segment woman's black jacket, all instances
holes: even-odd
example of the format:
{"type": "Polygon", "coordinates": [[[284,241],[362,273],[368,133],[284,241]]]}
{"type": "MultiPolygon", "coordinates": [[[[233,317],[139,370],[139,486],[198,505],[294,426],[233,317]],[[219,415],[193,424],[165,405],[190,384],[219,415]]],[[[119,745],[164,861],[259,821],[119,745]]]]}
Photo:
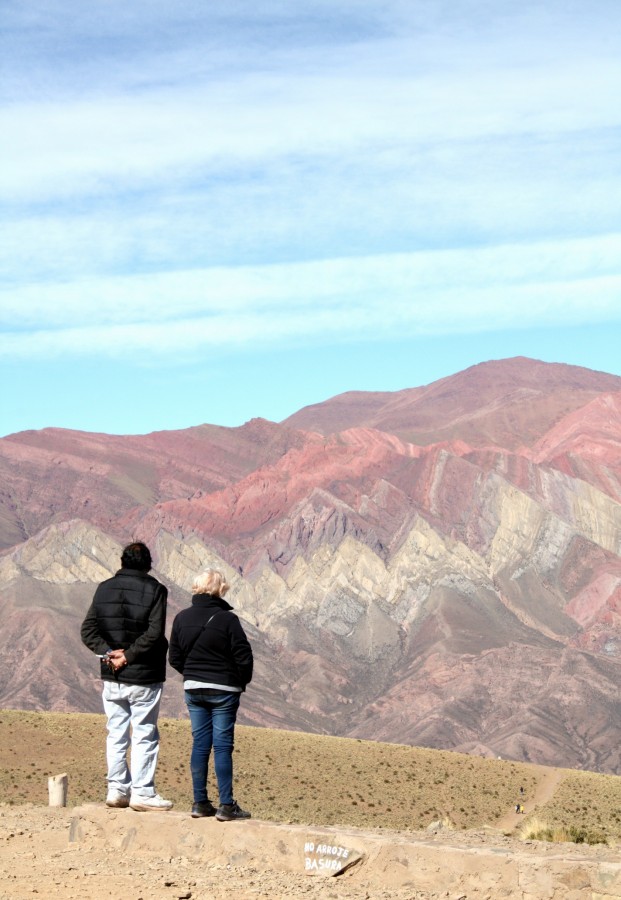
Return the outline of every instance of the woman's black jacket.
{"type": "Polygon", "coordinates": [[[244,690],[253,677],[253,656],[250,644],[238,618],[232,611],[232,607],[223,599],[215,595],[199,594],[192,597],[192,606],[178,613],[173,622],[169,651],[169,661],[172,667],[181,673],[185,679],[216,685],[236,687],[244,690]]]}

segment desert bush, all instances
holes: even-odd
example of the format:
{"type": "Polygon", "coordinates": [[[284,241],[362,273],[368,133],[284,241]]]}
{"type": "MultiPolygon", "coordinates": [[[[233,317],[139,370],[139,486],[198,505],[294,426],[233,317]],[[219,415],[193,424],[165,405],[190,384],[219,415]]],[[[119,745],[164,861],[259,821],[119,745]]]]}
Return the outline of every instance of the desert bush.
{"type": "Polygon", "coordinates": [[[607,838],[604,833],[575,826],[569,826],[560,825],[552,826],[535,817],[526,822],[519,831],[520,840],[529,840],[546,841],[556,843],[568,843],[607,844],[607,838]]]}

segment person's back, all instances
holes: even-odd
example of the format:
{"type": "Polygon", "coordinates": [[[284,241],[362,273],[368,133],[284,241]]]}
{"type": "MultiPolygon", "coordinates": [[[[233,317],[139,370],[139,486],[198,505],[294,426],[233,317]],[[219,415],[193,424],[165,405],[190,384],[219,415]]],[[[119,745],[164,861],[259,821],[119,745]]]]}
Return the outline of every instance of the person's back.
{"type": "Polygon", "coordinates": [[[102,678],[129,684],[150,684],[164,681],[166,676],[166,656],[168,643],[164,635],[167,589],[152,576],[138,569],[122,568],[114,576],[100,584],[95,592],[92,609],[96,620],[97,632],[110,648],[125,647],[126,665],[114,673],[102,663],[102,678]]]}
{"type": "Polygon", "coordinates": [[[174,620],[171,635],[169,659],[172,666],[183,675],[185,698],[191,721],[193,741],[190,763],[194,799],[191,815],[196,818],[214,815],[220,822],[249,818],[251,814],[240,807],[233,797],[233,764],[234,728],[241,695],[252,679],[253,669],[252,649],[239,620],[224,597],[229,589],[229,584],[220,570],[209,569],[196,577],[193,586],[192,606],[178,613],[174,620]],[[209,760],[212,750],[221,804],[216,808],[208,798],[207,788],[209,760]]]}
{"type": "Polygon", "coordinates": [[[167,588],[147,573],[151,567],[151,554],[144,544],[137,542],[125,547],[121,560],[122,569],[98,586],[81,628],[81,637],[86,646],[101,658],[101,675],[103,682],[103,705],[107,718],[108,806],[119,807],[129,806],[137,810],[163,810],[172,808],[172,803],[158,796],[155,789],[155,772],[159,748],[158,715],[166,669],[167,641],[164,634],[167,604],[167,588]],[[131,725],[132,773],[127,762],[127,753],[130,743],[131,725]]]}

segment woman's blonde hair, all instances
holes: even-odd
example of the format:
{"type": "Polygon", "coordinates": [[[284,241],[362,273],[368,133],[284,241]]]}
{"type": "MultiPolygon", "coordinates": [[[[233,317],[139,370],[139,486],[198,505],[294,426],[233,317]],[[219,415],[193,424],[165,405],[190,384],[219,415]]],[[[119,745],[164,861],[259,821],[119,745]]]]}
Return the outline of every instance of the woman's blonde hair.
{"type": "Polygon", "coordinates": [[[211,568],[196,576],[192,586],[192,590],[193,594],[208,594],[223,597],[228,592],[230,586],[222,572],[211,568]]]}

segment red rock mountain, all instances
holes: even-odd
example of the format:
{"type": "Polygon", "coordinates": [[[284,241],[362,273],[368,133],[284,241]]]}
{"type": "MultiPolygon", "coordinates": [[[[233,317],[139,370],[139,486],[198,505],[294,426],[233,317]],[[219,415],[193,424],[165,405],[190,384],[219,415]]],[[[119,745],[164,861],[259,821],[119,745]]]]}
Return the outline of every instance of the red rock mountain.
{"type": "MultiPolygon", "coordinates": [[[[231,595],[257,650],[257,677],[245,697],[243,722],[434,746],[616,772],[621,752],[618,690],[621,658],[621,378],[584,369],[520,358],[484,363],[428,386],[391,393],[347,393],[297,413],[280,424],[255,419],[234,430],[206,425],[183,431],[124,437],[48,429],[0,439],[0,563],[3,627],[0,650],[0,705],[27,708],[99,710],[94,660],[79,642],[79,625],[96,583],[117,568],[121,544],[134,537],[147,541],[155,552],[156,572],[171,588],[171,614],[186,603],[194,573],[209,563],[225,568],[234,583],[231,595]]],[[[179,677],[172,673],[166,689],[166,711],[183,714],[179,677]]]]}

